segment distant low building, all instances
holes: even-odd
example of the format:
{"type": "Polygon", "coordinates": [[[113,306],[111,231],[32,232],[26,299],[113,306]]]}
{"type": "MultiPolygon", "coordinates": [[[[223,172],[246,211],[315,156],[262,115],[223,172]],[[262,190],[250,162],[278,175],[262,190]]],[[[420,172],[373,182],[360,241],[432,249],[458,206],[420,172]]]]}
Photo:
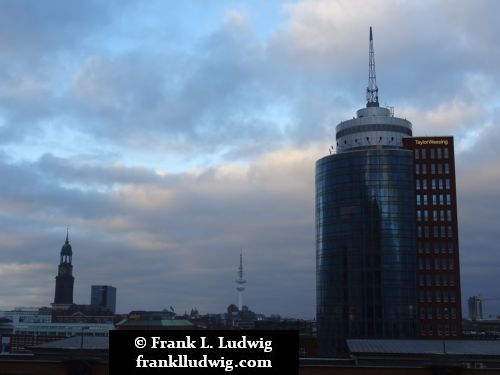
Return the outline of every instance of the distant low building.
{"type": "Polygon", "coordinates": [[[194,325],[190,321],[182,319],[171,319],[153,320],[131,319],[126,319],[116,324],[117,330],[186,330],[193,329],[194,325]]]}
{"type": "Polygon", "coordinates": [[[74,336],[103,337],[109,337],[109,330],[114,330],[115,326],[111,324],[67,323],[26,323],[15,326],[11,335],[8,344],[11,353],[22,353],[31,352],[29,348],[44,343],[74,336]]]}

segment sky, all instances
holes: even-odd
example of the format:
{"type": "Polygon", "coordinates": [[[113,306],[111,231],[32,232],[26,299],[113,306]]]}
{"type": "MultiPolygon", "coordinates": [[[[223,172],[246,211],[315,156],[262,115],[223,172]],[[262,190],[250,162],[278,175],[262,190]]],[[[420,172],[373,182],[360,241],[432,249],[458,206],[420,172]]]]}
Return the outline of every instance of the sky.
{"type": "MultiPolygon", "coordinates": [[[[372,25],[380,105],[394,107],[395,115],[412,121],[415,136],[454,135],[455,141],[463,303],[471,295],[500,298],[500,251],[497,237],[500,212],[500,49],[498,45],[500,2],[492,0],[420,1],[360,1],[354,0],[250,1],[114,1],[5,0],[0,2],[0,307],[47,306],[53,301],[59,253],[69,226],[75,281],[74,303],[90,303],[90,285],[114,285],[117,289],[117,312],[174,307],[179,315],[196,307],[200,313],[220,313],[238,300],[235,282],[242,248],[246,283],[243,301],[253,312],[311,319],[315,317],[314,161],[326,155],[335,138],[335,126],[364,106],[368,72],[368,29],[372,25]]],[[[485,314],[500,315],[500,300],[485,301],[485,314]]]]}

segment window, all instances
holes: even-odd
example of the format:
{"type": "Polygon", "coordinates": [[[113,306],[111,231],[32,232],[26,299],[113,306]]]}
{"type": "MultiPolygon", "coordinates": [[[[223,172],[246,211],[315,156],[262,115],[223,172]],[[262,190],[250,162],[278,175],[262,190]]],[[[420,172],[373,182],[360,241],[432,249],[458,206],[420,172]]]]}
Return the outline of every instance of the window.
{"type": "Polygon", "coordinates": [[[450,301],[451,303],[455,303],[456,302],[455,300],[456,298],[455,291],[450,291],[449,295],[450,294],[449,298],[450,296],[450,301]]]}
{"type": "Polygon", "coordinates": [[[425,284],[425,279],[424,275],[419,275],[419,286],[424,286],[425,284]]]}
{"type": "Polygon", "coordinates": [[[454,252],[454,246],[452,242],[448,242],[447,249],[448,247],[448,253],[451,254],[454,252]]]}
{"type": "Polygon", "coordinates": [[[450,188],[450,180],[451,179],[447,178],[445,180],[445,185],[447,190],[451,189],[450,188]]]}
{"type": "Polygon", "coordinates": [[[425,260],[425,268],[426,270],[430,270],[430,260],[431,259],[427,258],[425,260]]]}
{"type": "Polygon", "coordinates": [[[439,201],[440,205],[444,205],[444,196],[445,195],[441,194],[439,196],[439,201]]]}
{"type": "Polygon", "coordinates": [[[444,210],[440,210],[440,221],[443,222],[444,220],[444,210]]]}
{"type": "Polygon", "coordinates": [[[454,259],[449,259],[449,268],[450,270],[454,270],[454,259]]]}
{"type": "Polygon", "coordinates": [[[435,151],[432,147],[430,150],[430,158],[433,159],[435,158],[435,151]]]}
{"type": "Polygon", "coordinates": [[[453,236],[452,226],[450,224],[448,227],[448,232],[447,234],[448,238],[454,237],[453,236]]]}
{"type": "Polygon", "coordinates": [[[420,310],[420,319],[425,319],[425,307],[421,307],[420,310]]]}
{"type": "Polygon", "coordinates": [[[456,309],[455,307],[451,307],[451,317],[452,319],[456,319],[456,309]]]}
{"type": "Polygon", "coordinates": [[[428,319],[432,319],[433,318],[433,314],[432,307],[427,307],[427,317],[428,319]]]}
{"type": "Polygon", "coordinates": [[[448,148],[444,148],[443,153],[444,151],[444,158],[447,159],[449,158],[448,148]]]}
{"type": "Polygon", "coordinates": [[[424,221],[427,222],[428,222],[428,210],[425,210],[423,211],[424,215],[424,221]]]}
{"type": "Polygon", "coordinates": [[[423,197],[423,203],[424,205],[428,205],[428,198],[427,194],[424,194],[423,197]]]}
{"type": "Polygon", "coordinates": [[[421,226],[417,226],[417,237],[420,238],[422,237],[422,228],[421,226]]]}
{"type": "Polygon", "coordinates": [[[452,214],[451,210],[447,210],[447,221],[451,222],[452,220],[452,214]]]}
{"type": "Polygon", "coordinates": [[[432,201],[433,205],[437,205],[437,196],[438,195],[434,194],[432,196],[432,201]]]}
{"type": "Polygon", "coordinates": [[[440,308],[436,308],[436,317],[437,319],[441,319],[442,317],[442,309],[440,308]]]}
{"type": "Polygon", "coordinates": [[[442,164],[438,164],[438,174],[442,174],[443,173],[442,164]]]}
{"type": "Polygon", "coordinates": [[[422,166],[422,174],[425,174],[423,175],[427,174],[427,166],[428,165],[424,164],[422,166]]]}
{"type": "Polygon", "coordinates": [[[416,163],[418,164],[415,164],[415,170],[417,175],[421,174],[420,173],[420,164],[416,163]]]}
{"type": "Polygon", "coordinates": [[[429,243],[425,243],[425,252],[426,254],[430,254],[430,247],[429,243]]]}
{"type": "Polygon", "coordinates": [[[422,189],[427,190],[427,181],[428,180],[424,179],[422,181],[422,189]]]}
{"type": "Polygon", "coordinates": [[[416,190],[420,190],[420,180],[418,179],[416,179],[416,190]]]}
{"type": "Polygon", "coordinates": [[[426,149],[421,149],[421,153],[422,159],[426,159],[426,149]]]}
{"type": "MultiPolygon", "coordinates": [[[[435,262],[434,266],[435,270],[439,270],[440,268],[440,263],[438,258],[435,258],[434,261],[435,261],[434,264],[435,262]]],[[[435,229],[437,229],[436,226],[435,229]]]]}
{"type": "Polygon", "coordinates": [[[425,238],[429,238],[429,226],[425,225],[427,226],[424,226],[424,236],[425,238]]]}
{"type": "Polygon", "coordinates": [[[431,165],[431,173],[433,176],[436,172],[436,166],[433,162],[431,165]]]}
{"type": "Polygon", "coordinates": [[[445,270],[447,269],[447,260],[446,258],[442,258],[441,261],[442,265],[442,269],[445,270]]]}
{"type": "Polygon", "coordinates": [[[438,179],[438,181],[439,189],[443,189],[443,179],[439,178],[441,179],[438,179]]]}
{"type": "Polygon", "coordinates": [[[445,275],[443,275],[442,281],[442,285],[444,286],[448,286],[448,281],[445,275]]]}
{"type": "Polygon", "coordinates": [[[432,189],[435,190],[436,188],[436,180],[433,178],[431,181],[432,189]]]}
{"type": "Polygon", "coordinates": [[[440,286],[440,275],[435,275],[435,284],[436,286],[440,286]]]}
{"type": "Polygon", "coordinates": [[[436,227],[435,225],[433,228],[433,237],[436,238],[439,236],[438,229],[437,225],[436,227]]]}
{"type": "Polygon", "coordinates": [[[416,200],[418,206],[419,205],[421,204],[421,197],[418,193],[416,196],[416,200]]]}
{"type": "Polygon", "coordinates": [[[455,277],[454,275],[450,275],[449,278],[449,285],[451,286],[455,286],[455,277]]]}
{"type": "Polygon", "coordinates": [[[429,275],[428,273],[426,276],[426,286],[431,286],[432,282],[430,273],[429,275]]]}
{"type": "Polygon", "coordinates": [[[446,233],[445,226],[443,225],[441,225],[441,237],[444,238],[446,237],[446,233]]]}
{"type": "Polygon", "coordinates": [[[417,159],[417,161],[420,157],[420,149],[416,149],[414,150],[415,154],[415,159],[417,159]]]}
{"type": "Polygon", "coordinates": [[[448,292],[449,291],[444,290],[443,293],[443,302],[448,302],[449,297],[447,296],[449,295],[448,292]]]}
{"type": "Polygon", "coordinates": [[[437,210],[433,210],[433,220],[435,223],[438,219],[437,210]]]}
{"type": "Polygon", "coordinates": [[[446,203],[447,205],[451,205],[451,194],[447,194],[446,197],[446,203]]]}
{"type": "Polygon", "coordinates": [[[447,163],[444,164],[445,174],[449,174],[450,172],[449,168],[449,164],[447,163]]]}
{"type": "Polygon", "coordinates": [[[421,219],[421,211],[419,210],[417,210],[417,221],[419,221],[420,223],[421,219]]]}
{"type": "Polygon", "coordinates": [[[435,293],[435,298],[436,302],[441,302],[441,294],[439,290],[438,289],[435,293]]]}
{"type": "Polygon", "coordinates": [[[441,159],[442,157],[442,150],[443,149],[439,148],[436,150],[437,154],[437,159],[441,159]]]}

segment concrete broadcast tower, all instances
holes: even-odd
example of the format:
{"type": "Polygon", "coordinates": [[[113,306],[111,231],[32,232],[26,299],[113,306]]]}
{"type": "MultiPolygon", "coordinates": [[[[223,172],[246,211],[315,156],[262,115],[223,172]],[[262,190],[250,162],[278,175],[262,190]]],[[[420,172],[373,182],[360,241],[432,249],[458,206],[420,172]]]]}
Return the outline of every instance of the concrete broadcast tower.
{"type": "Polygon", "coordinates": [[[416,308],[417,300],[416,277],[416,241],[413,163],[413,152],[403,148],[403,138],[412,136],[412,125],[408,120],[395,117],[390,109],[379,106],[372,32],[370,27],[369,44],[369,75],[366,93],[366,107],[358,110],[356,118],[341,122],[336,128],[336,153],[318,160],[316,164],[316,249],[318,342],[320,354],[324,356],[341,355],[346,352],[346,338],[414,338],[416,333],[416,308]]]}
{"type": "Polygon", "coordinates": [[[240,261],[238,271],[238,278],[236,281],[237,286],[236,289],[238,292],[238,308],[241,313],[243,306],[243,298],[242,294],[245,289],[244,283],[245,285],[246,281],[243,277],[243,268],[242,253],[242,249],[240,252],[240,261]]]}

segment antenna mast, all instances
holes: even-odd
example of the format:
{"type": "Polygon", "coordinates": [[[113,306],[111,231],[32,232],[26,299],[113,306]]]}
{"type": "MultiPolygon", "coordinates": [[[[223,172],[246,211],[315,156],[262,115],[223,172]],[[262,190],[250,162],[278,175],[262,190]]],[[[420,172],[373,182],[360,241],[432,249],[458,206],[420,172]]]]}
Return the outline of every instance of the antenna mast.
{"type": "Polygon", "coordinates": [[[371,26],[370,29],[369,52],[369,77],[367,91],[366,90],[367,107],[379,107],[378,96],[378,88],[376,82],[375,64],[373,43],[372,28],[371,26]]]}

